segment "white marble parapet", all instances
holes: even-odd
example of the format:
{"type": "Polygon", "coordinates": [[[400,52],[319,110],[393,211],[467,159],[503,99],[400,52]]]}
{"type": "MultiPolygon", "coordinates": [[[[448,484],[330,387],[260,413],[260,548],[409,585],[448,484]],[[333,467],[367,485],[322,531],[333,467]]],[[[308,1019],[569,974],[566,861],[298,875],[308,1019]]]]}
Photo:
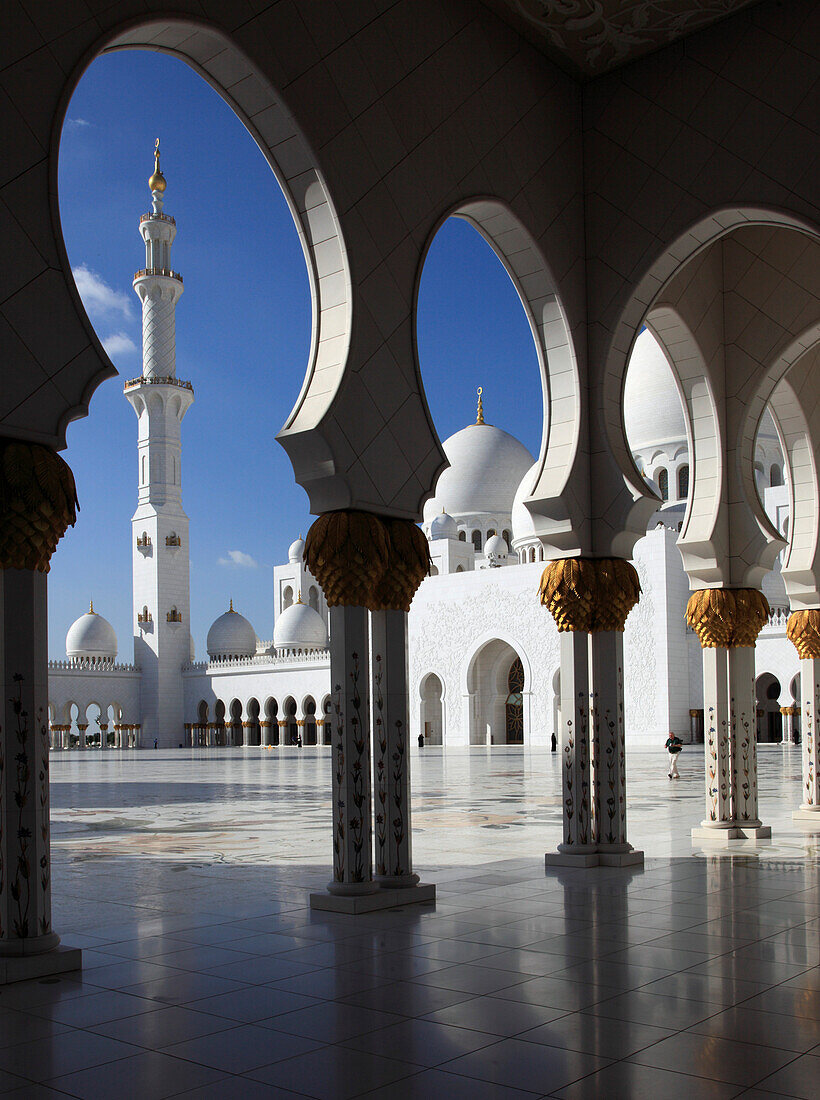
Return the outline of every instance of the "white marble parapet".
{"type": "Polygon", "coordinates": [[[65,671],[72,672],[91,671],[95,673],[113,672],[118,674],[123,673],[141,673],[140,666],[132,664],[117,663],[115,659],[109,658],[89,658],[74,658],[63,661],[49,660],[48,665],[49,671],[65,671]]]}
{"type": "Polygon", "coordinates": [[[216,672],[247,668],[278,668],[304,664],[314,664],[329,661],[329,649],[316,648],[305,650],[280,650],[275,655],[261,654],[251,656],[196,662],[183,666],[183,674],[195,674],[205,672],[216,672]]]}

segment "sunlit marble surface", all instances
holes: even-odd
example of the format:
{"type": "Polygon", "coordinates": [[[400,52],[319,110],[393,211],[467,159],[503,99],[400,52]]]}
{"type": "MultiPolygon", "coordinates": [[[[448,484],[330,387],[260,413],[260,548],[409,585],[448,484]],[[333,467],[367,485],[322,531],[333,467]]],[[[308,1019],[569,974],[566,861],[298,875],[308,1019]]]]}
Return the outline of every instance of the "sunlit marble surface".
{"type": "Polygon", "coordinates": [[[679,783],[667,780],[663,752],[630,755],[630,835],[647,854],[645,869],[544,870],[543,855],[561,839],[558,757],[520,750],[414,751],[415,861],[424,878],[437,884],[437,903],[356,917],[311,913],[307,891],[324,887],[330,872],[329,758],[317,749],[53,754],[54,924],[67,941],[84,949],[84,971],[56,981],[22,983],[0,989],[0,1094],[34,1100],[48,1097],[123,1098],[342,1098],[482,1100],[547,1097],[646,1100],[786,1096],[816,1100],[820,1068],[820,934],[818,841],[790,820],[800,797],[798,750],[761,749],[761,817],[773,827],[773,841],[708,852],[692,843],[688,831],[702,817],[702,756],[686,749],[679,783]]]}

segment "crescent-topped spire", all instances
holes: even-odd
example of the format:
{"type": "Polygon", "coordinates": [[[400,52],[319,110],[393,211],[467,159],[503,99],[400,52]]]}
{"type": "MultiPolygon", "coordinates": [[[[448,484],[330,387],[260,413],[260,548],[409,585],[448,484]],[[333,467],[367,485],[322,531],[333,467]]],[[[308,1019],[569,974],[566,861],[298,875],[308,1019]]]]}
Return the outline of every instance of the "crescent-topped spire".
{"type": "Polygon", "coordinates": [[[158,137],[155,142],[154,155],[155,161],[154,172],[149,179],[149,189],[153,192],[165,193],[167,185],[166,181],[160,169],[160,140],[158,137]]]}
{"type": "Polygon", "coordinates": [[[477,411],[476,425],[484,425],[485,423],[483,411],[483,403],[482,398],[483,388],[479,386],[477,389],[478,402],[477,411]]]}

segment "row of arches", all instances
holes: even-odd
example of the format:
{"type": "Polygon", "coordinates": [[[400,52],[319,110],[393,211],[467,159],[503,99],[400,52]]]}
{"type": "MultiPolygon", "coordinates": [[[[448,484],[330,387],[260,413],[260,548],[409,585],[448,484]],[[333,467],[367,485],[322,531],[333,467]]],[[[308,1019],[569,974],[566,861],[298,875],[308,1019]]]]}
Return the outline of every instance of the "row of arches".
{"type": "Polygon", "coordinates": [[[329,693],[319,701],[310,693],[298,700],[291,694],[281,700],[269,695],[263,702],[253,696],[244,701],[236,697],[229,700],[217,699],[212,707],[205,699],[200,701],[197,708],[197,722],[186,724],[186,736],[189,747],[233,746],[274,746],[329,745],[331,736],[329,717],[331,710],[331,699],[329,693]]]}
{"type": "Polygon", "coordinates": [[[122,707],[116,700],[108,704],[92,701],[85,705],[69,701],[60,707],[52,703],[48,705],[49,727],[49,743],[52,750],[107,748],[124,749],[141,747],[141,724],[125,722],[122,707]]]}

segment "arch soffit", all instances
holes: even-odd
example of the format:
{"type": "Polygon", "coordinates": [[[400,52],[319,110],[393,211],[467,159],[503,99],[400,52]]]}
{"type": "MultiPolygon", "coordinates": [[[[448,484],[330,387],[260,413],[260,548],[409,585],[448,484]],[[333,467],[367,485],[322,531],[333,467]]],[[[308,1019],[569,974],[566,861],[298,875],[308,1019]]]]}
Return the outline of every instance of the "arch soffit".
{"type": "Polygon", "coordinates": [[[820,447],[820,409],[816,401],[817,376],[820,369],[820,346],[816,345],[799,357],[785,377],[781,379],[771,395],[770,406],[783,447],[783,455],[787,471],[790,517],[787,548],[782,565],[782,576],[793,609],[820,606],[820,487],[817,464],[820,447]]]}
{"type": "Polygon", "coordinates": [[[495,642],[501,643],[513,651],[514,655],[521,660],[524,671],[524,690],[525,694],[531,690],[532,681],[532,672],[530,660],[524,648],[519,641],[509,634],[493,630],[482,635],[469,652],[469,656],[463,662],[460,677],[461,690],[463,695],[470,695],[470,677],[476,661],[484,649],[489,645],[495,642]]]}
{"type": "Polygon", "coordinates": [[[727,207],[718,209],[700,218],[668,245],[648,263],[622,308],[614,324],[605,350],[602,386],[596,386],[602,423],[610,449],[634,497],[646,496],[646,489],[631,458],[622,417],[623,393],[626,371],[635,340],[643,324],[649,324],[650,313],[662,299],[663,290],[677,273],[697,255],[741,227],[756,226],[794,229],[817,236],[818,228],[787,211],[759,207],[727,207]]]}
{"type": "MultiPolygon", "coordinates": [[[[517,216],[506,203],[494,197],[478,196],[461,202],[450,209],[438,220],[428,238],[420,257],[414,299],[414,313],[416,317],[419,290],[425,259],[434,238],[446,220],[455,216],[469,222],[484,239],[503,265],[518,294],[533,336],[540,370],[543,408],[543,425],[539,459],[530,489],[530,502],[546,501],[560,498],[572,475],[581,433],[581,388],[575,348],[553,274],[539,246],[517,216]]],[[[418,370],[417,329],[413,327],[415,357],[418,370]]],[[[419,387],[424,393],[419,372],[419,387]]]]}
{"type": "Polygon", "coordinates": [[[98,39],[69,78],[53,119],[49,166],[53,236],[64,273],[64,283],[92,348],[72,362],[81,394],[49,430],[16,430],[4,424],[4,431],[42,440],[63,449],[68,422],[86,415],[92,394],[102,381],[117,374],[94,331],[71,275],[59,218],[57,171],[60,137],[70,98],[85,69],[99,54],[127,49],[144,48],[178,57],[202,76],[232,108],[264,154],[289,204],[306,259],[311,290],[313,316],[311,349],[303,387],[280,435],[284,444],[291,433],[298,442],[294,449],[286,445],[299,481],[310,482],[317,468],[336,473],[334,458],[322,435],[316,433],[342,383],[347,357],[351,317],[351,286],[347,256],[335,208],[315,156],[289,109],[240,47],[215,25],[194,17],[156,19],[149,16],[123,24],[98,39]]]}

